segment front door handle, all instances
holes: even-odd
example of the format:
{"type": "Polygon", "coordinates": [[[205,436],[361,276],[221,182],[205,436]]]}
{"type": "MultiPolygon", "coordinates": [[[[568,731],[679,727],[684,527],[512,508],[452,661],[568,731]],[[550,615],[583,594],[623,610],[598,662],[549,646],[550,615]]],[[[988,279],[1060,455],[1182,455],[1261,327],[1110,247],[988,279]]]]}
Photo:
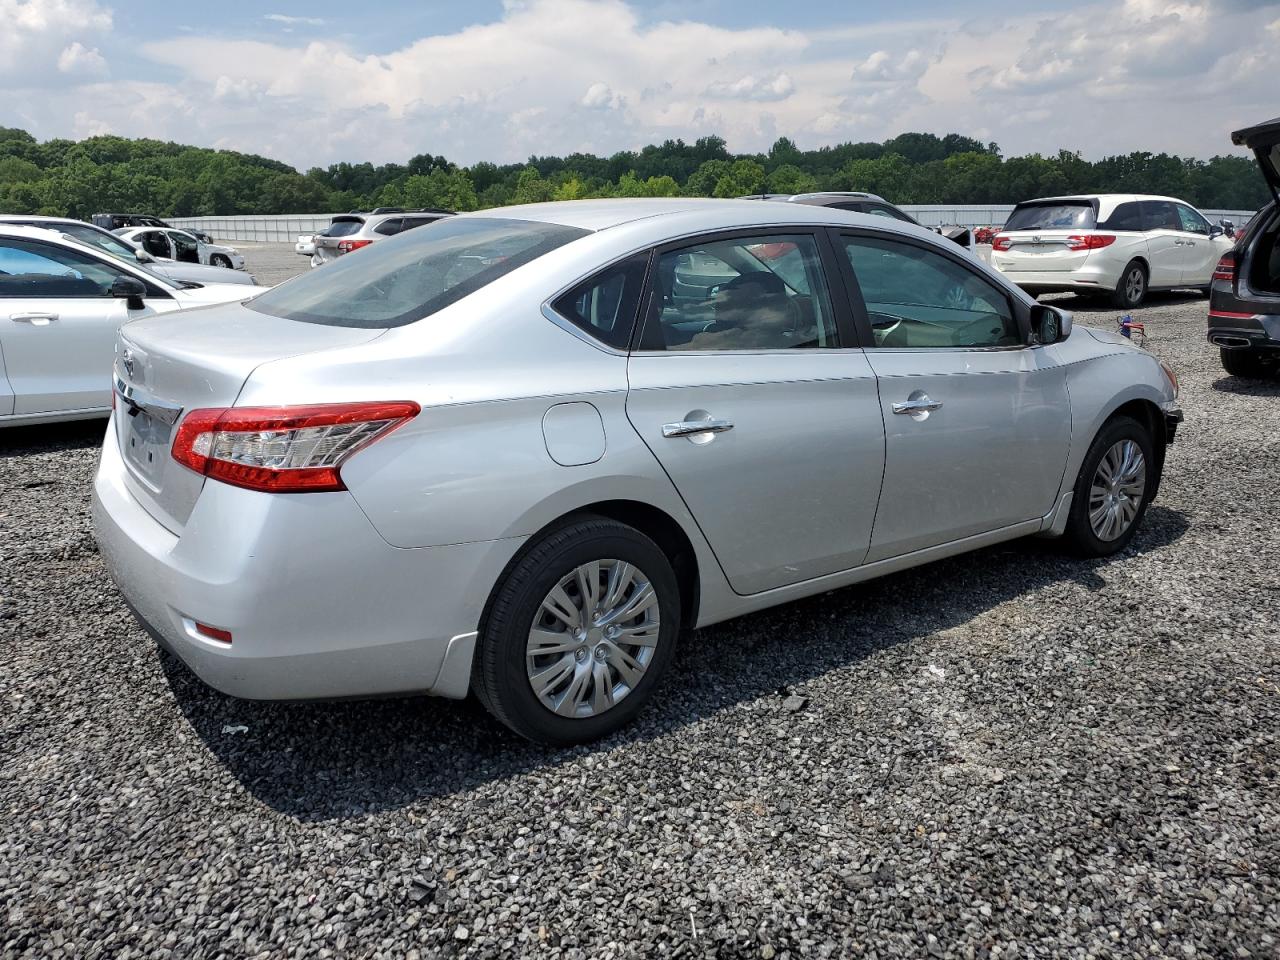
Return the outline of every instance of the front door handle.
{"type": "Polygon", "coordinates": [[[914,396],[906,401],[892,403],[892,410],[894,414],[913,415],[921,413],[926,413],[940,409],[944,404],[940,401],[931,400],[926,394],[922,394],[918,397],[914,396]]]}
{"type": "Polygon", "coordinates": [[[27,323],[37,326],[45,326],[57,320],[59,315],[55,313],[41,312],[27,312],[10,314],[11,321],[19,323],[27,323]]]}
{"type": "Polygon", "coordinates": [[[662,429],[663,438],[672,438],[687,437],[702,434],[714,434],[726,432],[733,429],[734,425],[731,421],[723,419],[706,419],[702,420],[689,420],[663,424],[662,429]]]}

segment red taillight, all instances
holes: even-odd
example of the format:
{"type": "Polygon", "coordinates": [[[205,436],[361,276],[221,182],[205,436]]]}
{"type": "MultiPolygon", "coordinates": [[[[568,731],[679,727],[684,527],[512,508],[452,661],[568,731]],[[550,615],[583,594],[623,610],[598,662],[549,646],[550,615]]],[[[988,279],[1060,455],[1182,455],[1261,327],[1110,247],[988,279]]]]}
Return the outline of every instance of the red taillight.
{"type": "Polygon", "coordinates": [[[1114,243],[1117,238],[1113,235],[1103,234],[1087,234],[1085,235],[1071,235],[1067,237],[1067,248],[1074,251],[1099,249],[1106,247],[1114,243]]]}
{"type": "Polygon", "coordinates": [[[182,420],[171,449],[174,459],[196,472],[229,484],[267,492],[316,492],[346,490],[339,473],[343,460],[421,412],[418,404],[406,401],[328,404],[303,406],[200,409],[191,411],[182,420]]]}
{"type": "Polygon", "coordinates": [[[1212,280],[1224,280],[1233,283],[1236,277],[1237,261],[1235,252],[1231,251],[1223,255],[1220,259],[1212,275],[1212,280]]]}
{"type": "Polygon", "coordinates": [[[1006,251],[1010,249],[1011,245],[1011,238],[1003,235],[997,235],[992,241],[993,250],[1000,251],[1006,251]]]}
{"type": "Polygon", "coordinates": [[[366,239],[355,240],[347,239],[339,241],[338,248],[342,253],[348,253],[352,251],[368,245],[373,241],[366,239]]]}

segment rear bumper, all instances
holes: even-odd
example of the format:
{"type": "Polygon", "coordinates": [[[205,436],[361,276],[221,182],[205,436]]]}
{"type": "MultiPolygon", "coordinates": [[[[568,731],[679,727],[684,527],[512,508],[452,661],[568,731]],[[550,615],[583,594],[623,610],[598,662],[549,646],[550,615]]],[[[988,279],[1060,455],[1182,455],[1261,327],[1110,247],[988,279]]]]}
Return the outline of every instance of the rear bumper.
{"type": "Polygon", "coordinates": [[[1223,349],[1280,349],[1280,315],[1259,313],[1248,315],[1246,310],[1232,310],[1233,316],[1215,315],[1212,306],[1208,321],[1208,339],[1210,343],[1223,349]]]}
{"type": "Polygon", "coordinates": [[[93,492],[94,527],[102,555],[122,595],[148,630],[207,684],[230,695],[251,699],[341,698],[419,692],[465,697],[475,630],[492,585],[523,540],[515,539],[416,549],[395,548],[380,537],[348,493],[267,495],[208,481],[180,537],[158,524],[124,485],[125,468],[109,429],[93,492]],[[230,644],[200,635],[196,623],[231,632],[230,644]]]}
{"type": "Polygon", "coordinates": [[[1087,262],[1078,269],[1067,271],[1030,271],[1014,270],[999,266],[998,261],[993,259],[993,264],[1009,281],[1030,292],[1113,291],[1119,282],[1119,266],[1112,270],[1105,262],[1091,263],[1087,262]]]}

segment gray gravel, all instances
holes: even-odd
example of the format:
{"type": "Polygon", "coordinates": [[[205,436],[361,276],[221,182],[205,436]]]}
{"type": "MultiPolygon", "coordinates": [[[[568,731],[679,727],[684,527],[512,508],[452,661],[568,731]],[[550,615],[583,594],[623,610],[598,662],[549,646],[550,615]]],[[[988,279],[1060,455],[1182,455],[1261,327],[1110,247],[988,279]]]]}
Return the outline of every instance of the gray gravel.
{"type": "Polygon", "coordinates": [[[653,706],[632,729],[599,746],[558,753],[517,741],[473,704],[427,700],[270,705],[235,701],[204,688],[147,640],[116,597],[90,538],[87,493],[102,425],[5,432],[0,444],[0,956],[709,957],[1274,957],[1280,954],[1280,654],[1277,650],[1280,386],[1226,379],[1203,339],[1205,300],[1182,295],[1145,310],[1154,349],[1181,370],[1188,419],[1171,453],[1161,497],[1130,550],[1109,562],[1077,563],[1038,540],[1012,544],[745,618],[689,636],[653,706]]]}

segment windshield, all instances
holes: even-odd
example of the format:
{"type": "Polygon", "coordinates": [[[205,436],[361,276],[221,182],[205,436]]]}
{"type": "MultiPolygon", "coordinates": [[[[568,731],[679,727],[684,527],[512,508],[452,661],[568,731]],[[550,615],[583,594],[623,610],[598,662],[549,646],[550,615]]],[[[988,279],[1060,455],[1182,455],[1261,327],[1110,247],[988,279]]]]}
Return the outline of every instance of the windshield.
{"type": "Polygon", "coordinates": [[[418,321],[464,298],[502,276],[575,239],[588,235],[588,231],[554,224],[493,218],[459,218],[451,218],[397,235],[268,291],[247,304],[251,309],[282,318],[327,325],[363,328],[391,328],[418,321]]]}
{"type": "Polygon", "coordinates": [[[1093,229],[1096,225],[1096,216],[1093,206],[1087,201],[1072,201],[1069,202],[1021,204],[1016,207],[1003,227],[1005,231],[1019,230],[1056,229],[1093,229]]]}
{"type": "Polygon", "coordinates": [[[132,263],[136,262],[137,248],[123,239],[96,229],[88,225],[58,224],[59,231],[81,242],[101,249],[106,252],[132,263]]]}

